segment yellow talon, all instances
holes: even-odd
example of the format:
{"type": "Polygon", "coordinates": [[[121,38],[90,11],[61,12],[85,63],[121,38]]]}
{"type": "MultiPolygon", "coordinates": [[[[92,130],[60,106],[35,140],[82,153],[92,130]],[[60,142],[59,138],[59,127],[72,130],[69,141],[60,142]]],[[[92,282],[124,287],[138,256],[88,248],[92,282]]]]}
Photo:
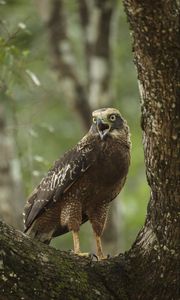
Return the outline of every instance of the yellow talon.
{"type": "Polygon", "coordinates": [[[90,255],[90,253],[86,252],[88,253],[78,252],[74,254],[78,254],[76,255],[84,257],[89,257],[90,255]]]}

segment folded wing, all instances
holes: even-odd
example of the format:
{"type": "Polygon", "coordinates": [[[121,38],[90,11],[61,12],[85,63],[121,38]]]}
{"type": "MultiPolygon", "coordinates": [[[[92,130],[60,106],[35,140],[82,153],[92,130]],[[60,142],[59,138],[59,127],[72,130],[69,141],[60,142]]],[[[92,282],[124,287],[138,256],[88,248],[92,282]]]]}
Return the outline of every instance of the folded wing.
{"type": "Polygon", "coordinates": [[[93,141],[89,141],[88,138],[84,139],[78,143],[76,147],[69,151],[65,153],[63,157],[55,162],[54,166],[50,169],[47,175],[43,178],[38,186],[31,195],[28,199],[24,211],[25,233],[31,225],[38,216],[43,213],[45,209],[50,207],[57,201],[61,201],[63,195],[93,164],[97,157],[97,145],[93,141]]]}

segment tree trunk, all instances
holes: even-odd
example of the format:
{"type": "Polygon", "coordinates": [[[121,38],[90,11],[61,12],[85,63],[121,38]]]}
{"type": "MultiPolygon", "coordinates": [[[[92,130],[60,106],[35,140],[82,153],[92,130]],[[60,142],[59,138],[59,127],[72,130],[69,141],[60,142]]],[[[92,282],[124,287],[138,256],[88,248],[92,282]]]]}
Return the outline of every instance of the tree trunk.
{"type": "Polygon", "coordinates": [[[179,170],[178,166],[180,145],[178,139],[179,118],[177,105],[179,93],[179,89],[178,84],[180,77],[178,61],[179,37],[179,30],[178,5],[176,1],[138,1],[124,0],[125,8],[133,35],[133,47],[135,60],[135,64],[137,68],[141,98],[141,106],[142,116],[141,121],[142,127],[147,179],[151,189],[151,193],[145,225],[139,234],[136,241],[128,254],[131,259],[131,264],[136,273],[133,280],[135,288],[134,293],[135,299],[178,299],[177,285],[178,269],[177,261],[178,257],[179,230],[178,221],[179,197],[179,170]]]}
{"type": "Polygon", "coordinates": [[[137,67],[141,97],[143,141],[144,145],[147,179],[151,189],[151,194],[145,224],[131,248],[126,254],[101,262],[93,262],[89,259],[80,258],[70,254],[58,251],[40,243],[31,240],[22,234],[8,227],[4,224],[0,224],[1,254],[0,266],[1,274],[1,285],[0,296],[1,300],[22,299],[107,299],[178,300],[178,252],[179,232],[178,221],[179,193],[178,189],[179,171],[178,165],[179,143],[177,138],[179,127],[179,119],[177,106],[179,74],[177,53],[178,55],[179,39],[178,33],[179,27],[177,5],[175,1],[140,1],[124,0],[126,10],[133,34],[133,45],[135,61],[137,67]]]}

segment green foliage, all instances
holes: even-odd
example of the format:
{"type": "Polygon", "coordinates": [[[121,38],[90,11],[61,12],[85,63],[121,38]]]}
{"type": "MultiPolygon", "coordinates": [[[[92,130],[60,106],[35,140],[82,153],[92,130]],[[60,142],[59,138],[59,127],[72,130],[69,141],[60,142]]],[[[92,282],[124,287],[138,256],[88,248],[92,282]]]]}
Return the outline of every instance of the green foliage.
{"type": "MultiPolygon", "coordinates": [[[[4,5],[0,4],[0,66],[0,100],[6,107],[8,118],[8,134],[14,134],[17,145],[18,153],[21,164],[22,175],[26,196],[30,193],[35,185],[55,160],[66,150],[77,142],[83,134],[77,115],[73,114],[69,104],[65,98],[54,72],[50,67],[50,55],[48,41],[43,25],[38,14],[35,2],[18,0],[14,1],[7,1],[4,5]]],[[[136,73],[132,62],[131,43],[129,36],[129,32],[122,6],[118,10],[120,14],[118,29],[113,44],[113,64],[114,68],[112,80],[112,86],[115,98],[115,106],[119,108],[129,123],[132,135],[132,161],[127,183],[120,197],[121,201],[120,207],[121,215],[120,225],[123,230],[121,250],[127,249],[133,241],[138,230],[143,225],[148,197],[148,188],[146,184],[140,124],[140,109],[136,73]]],[[[76,6],[67,4],[71,15],[70,24],[75,24],[71,29],[73,46],[81,34],[78,30],[77,19],[74,13],[76,6]]],[[[82,226],[83,251],[89,249],[90,239],[86,237],[89,230],[89,224],[82,226]]],[[[61,249],[72,248],[68,234],[59,239],[61,249]]],[[[76,46],[75,50],[80,58],[81,46],[76,46]]]]}

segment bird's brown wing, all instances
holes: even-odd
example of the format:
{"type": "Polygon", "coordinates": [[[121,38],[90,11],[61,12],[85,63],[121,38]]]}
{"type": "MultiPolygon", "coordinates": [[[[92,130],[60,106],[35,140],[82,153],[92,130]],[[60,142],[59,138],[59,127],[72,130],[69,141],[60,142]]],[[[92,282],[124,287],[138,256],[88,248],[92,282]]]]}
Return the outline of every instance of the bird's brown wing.
{"type": "Polygon", "coordinates": [[[46,177],[42,179],[39,185],[28,199],[24,210],[24,214],[25,232],[26,232],[33,222],[45,209],[50,207],[57,201],[61,201],[62,196],[93,164],[97,157],[97,153],[98,149],[96,149],[98,145],[88,138],[84,138],[71,150],[65,153],[63,157],[55,162],[54,166],[50,169],[46,177]]]}

